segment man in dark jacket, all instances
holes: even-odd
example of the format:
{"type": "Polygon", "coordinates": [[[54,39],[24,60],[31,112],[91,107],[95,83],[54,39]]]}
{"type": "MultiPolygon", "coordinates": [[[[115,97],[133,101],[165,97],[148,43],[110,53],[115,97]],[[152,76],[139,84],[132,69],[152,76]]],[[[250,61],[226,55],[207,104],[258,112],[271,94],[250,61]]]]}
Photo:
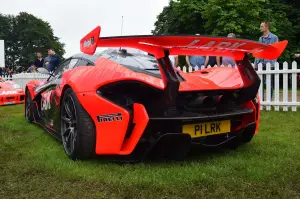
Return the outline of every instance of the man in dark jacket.
{"type": "Polygon", "coordinates": [[[43,60],[41,52],[37,52],[36,54],[37,58],[35,59],[34,64],[36,68],[43,67],[44,62],[44,58],[43,60]]]}
{"type": "Polygon", "coordinates": [[[48,59],[46,63],[45,61],[45,64],[49,72],[52,72],[58,67],[59,63],[59,58],[55,53],[54,49],[50,48],[48,51],[48,55],[50,55],[50,59],[48,62],[48,59]]]}

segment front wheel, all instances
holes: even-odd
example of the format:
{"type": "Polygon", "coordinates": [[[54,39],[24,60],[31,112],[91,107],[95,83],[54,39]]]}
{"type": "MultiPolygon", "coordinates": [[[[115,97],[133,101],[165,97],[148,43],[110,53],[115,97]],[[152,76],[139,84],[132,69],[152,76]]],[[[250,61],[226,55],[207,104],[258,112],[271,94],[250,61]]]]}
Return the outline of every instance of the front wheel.
{"type": "Polygon", "coordinates": [[[25,96],[25,117],[27,121],[32,122],[34,118],[33,117],[33,112],[31,107],[32,103],[32,99],[30,93],[28,89],[26,89],[25,96]]]}
{"type": "Polygon", "coordinates": [[[93,157],[95,154],[95,126],[92,120],[88,114],[81,105],[78,100],[75,94],[70,87],[64,93],[61,105],[61,135],[64,149],[69,158],[73,160],[80,159],[87,159],[93,157]]]}

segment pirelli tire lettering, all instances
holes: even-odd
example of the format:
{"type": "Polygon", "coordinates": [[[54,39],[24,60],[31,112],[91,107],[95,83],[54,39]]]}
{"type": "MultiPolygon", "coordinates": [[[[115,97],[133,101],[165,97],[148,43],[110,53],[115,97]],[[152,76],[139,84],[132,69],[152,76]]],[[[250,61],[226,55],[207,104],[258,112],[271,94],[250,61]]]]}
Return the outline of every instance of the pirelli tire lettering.
{"type": "Polygon", "coordinates": [[[43,111],[51,109],[51,95],[52,91],[47,91],[49,92],[46,92],[42,94],[41,105],[41,110],[43,111]]]}
{"type": "Polygon", "coordinates": [[[109,122],[122,121],[123,117],[122,119],[122,115],[121,113],[117,113],[115,114],[106,114],[97,116],[97,121],[100,122],[109,122]]]}

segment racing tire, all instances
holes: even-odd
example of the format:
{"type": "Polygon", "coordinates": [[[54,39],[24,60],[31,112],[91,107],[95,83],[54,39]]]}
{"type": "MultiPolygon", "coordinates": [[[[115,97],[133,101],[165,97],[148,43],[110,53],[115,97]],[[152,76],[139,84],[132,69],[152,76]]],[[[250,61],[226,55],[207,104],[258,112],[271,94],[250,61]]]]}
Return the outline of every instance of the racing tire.
{"type": "Polygon", "coordinates": [[[31,106],[32,104],[32,100],[31,95],[28,89],[26,89],[25,96],[25,117],[27,121],[31,123],[34,120],[33,113],[31,106]]]}
{"type": "Polygon", "coordinates": [[[62,101],[60,109],[61,117],[61,136],[65,153],[67,154],[70,159],[75,160],[80,160],[89,159],[95,156],[95,150],[96,132],[94,123],[88,114],[81,105],[72,89],[68,88],[64,92],[62,101]]]}

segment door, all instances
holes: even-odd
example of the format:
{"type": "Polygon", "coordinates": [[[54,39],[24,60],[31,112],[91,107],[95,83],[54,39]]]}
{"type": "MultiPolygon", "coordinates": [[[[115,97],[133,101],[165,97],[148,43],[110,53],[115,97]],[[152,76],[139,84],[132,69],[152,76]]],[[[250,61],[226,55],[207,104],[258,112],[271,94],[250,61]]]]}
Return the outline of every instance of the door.
{"type": "Polygon", "coordinates": [[[44,126],[48,128],[57,132],[60,132],[60,100],[61,96],[62,86],[61,82],[63,73],[67,71],[67,70],[71,70],[76,64],[79,60],[75,58],[70,58],[65,61],[54,71],[53,76],[51,76],[48,80],[48,82],[41,87],[39,89],[40,93],[36,96],[40,96],[39,110],[41,119],[44,126]]]}

